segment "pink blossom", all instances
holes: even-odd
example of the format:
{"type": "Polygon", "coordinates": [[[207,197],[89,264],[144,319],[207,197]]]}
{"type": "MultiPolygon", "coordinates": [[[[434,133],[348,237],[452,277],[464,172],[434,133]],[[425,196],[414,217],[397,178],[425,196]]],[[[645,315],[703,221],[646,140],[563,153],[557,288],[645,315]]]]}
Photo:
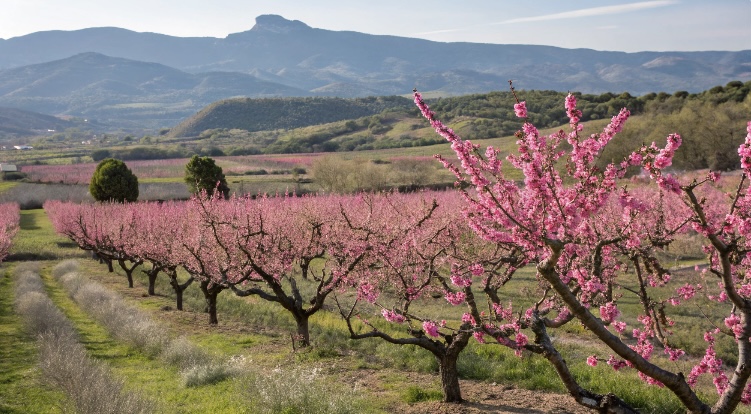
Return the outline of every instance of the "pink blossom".
{"type": "Polygon", "coordinates": [[[528,337],[524,334],[520,332],[519,331],[516,335],[515,339],[519,348],[522,348],[528,344],[528,337]]]}
{"type": "Polygon", "coordinates": [[[689,284],[685,284],[685,285],[676,289],[676,292],[685,300],[691,299],[696,293],[696,289],[693,285],[689,284]]]}
{"type": "Polygon", "coordinates": [[[466,287],[471,286],[472,282],[471,278],[466,278],[461,275],[452,274],[450,277],[451,282],[456,286],[461,287],[466,287]]]}
{"type": "Polygon", "coordinates": [[[736,339],[739,339],[743,333],[743,326],[739,317],[735,314],[731,314],[730,316],[724,319],[725,325],[732,330],[736,339]]]}
{"type": "Polygon", "coordinates": [[[616,331],[616,332],[621,333],[625,330],[626,326],[626,323],[621,321],[614,321],[612,324],[612,325],[616,331]]]}
{"type": "Polygon", "coordinates": [[[608,361],[607,359],[607,364],[611,366],[615,371],[617,371],[627,366],[627,364],[624,360],[617,359],[612,355],[610,355],[608,361]]]}
{"type": "Polygon", "coordinates": [[[386,309],[382,309],[382,314],[385,319],[390,322],[402,324],[406,319],[403,315],[386,309]]]}
{"type": "Polygon", "coordinates": [[[619,311],[616,306],[613,302],[609,302],[604,305],[600,307],[600,314],[603,321],[607,323],[612,323],[620,315],[620,311],[619,311]]]}
{"type": "Polygon", "coordinates": [[[484,269],[482,265],[482,264],[477,263],[469,266],[470,273],[474,276],[480,276],[484,273],[484,269]]]}
{"type": "Polygon", "coordinates": [[[462,304],[465,300],[466,296],[464,292],[463,291],[459,291],[454,293],[449,291],[448,290],[445,294],[445,298],[450,304],[454,305],[458,305],[462,304]]]}
{"type": "Polygon", "coordinates": [[[473,336],[478,342],[483,344],[485,343],[484,334],[483,332],[479,331],[475,331],[473,334],[473,336]]]}
{"type": "Polygon", "coordinates": [[[598,362],[598,360],[596,356],[592,355],[593,356],[589,356],[586,360],[586,363],[590,366],[594,367],[597,366],[598,362]]]}
{"type": "Polygon", "coordinates": [[[367,283],[362,283],[358,288],[358,298],[366,300],[370,303],[374,303],[377,299],[379,295],[379,293],[375,287],[371,284],[367,283]]]}
{"type": "Polygon", "coordinates": [[[478,325],[477,324],[474,317],[469,313],[464,313],[462,316],[462,322],[464,323],[468,323],[474,326],[478,325]]]}
{"type": "Polygon", "coordinates": [[[527,118],[527,112],[526,103],[527,102],[523,101],[514,105],[514,107],[515,113],[518,118],[527,118]]]}
{"type": "Polygon", "coordinates": [[[670,360],[672,361],[676,361],[677,360],[684,355],[686,355],[684,351],[680,349],[676,349],[668,347],[665,347],[664,352],[668,355],[670,360]]]}
{"type": "Polygon", "coordinates": [[[439,337],[439,333],[438,329],[439,329],[434,322],[427,320],[423,322],[422,327],[426,334],[432,337],[439,337]]]}

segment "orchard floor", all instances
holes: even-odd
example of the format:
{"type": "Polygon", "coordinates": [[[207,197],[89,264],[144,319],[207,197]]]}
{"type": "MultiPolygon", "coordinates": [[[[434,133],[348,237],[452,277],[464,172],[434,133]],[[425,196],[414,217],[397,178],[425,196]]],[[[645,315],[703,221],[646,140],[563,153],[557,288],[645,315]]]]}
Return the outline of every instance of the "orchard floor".
{"type": "MultiPolygon", "coordinates": [[[[294,364],[300,356],[293,353],[288,339],[272,329],[261,329],[247,325],[241,320],[220,316],[220,325],[209,327],[205,314],[199,311],[177,311],[173,309],[174,301],[170,298],[168,286],[154,296],[147,296],[144,275],[136,278],[134,289],[128,288],[122,272],[108,273],[105,266],[97,263],[60,236],[56,236],[43,210],[22,212],[21,231],[14,241],[14,248],[11,261],[0,266],[1,272],[26,260],[40,260],[46,275],[61,260],[71,258],[78,260],[85,275],[121,295],[129,302],[147,310],[172,333],[189,332],[196,338],[209,338],[214,335],[242,338],[262,336],[267,339],[254,340],[252,345],[243,345],[244,351],[251,353],[258,365],[272,369],[277,364],[294,364]]],[[[512,385],[469,380],[461,380],[462,394],[466,402],[459,404],[442,403],[438,401],[406,402],[401,395],[409,386],[432,391],[440,388],[436,375],[401,369],[362,365],[362,361],[347,355],[312,362],[318,366],[324,366],[328,378],[363,390],[367,400],[374,403],[368,412],[403,413],[447,413],[588,413],[593,412],[580,406],[568,395],[520,389],[512,385]]],[[[24,365],[19,366],[27,376],[38,370],[30,352],[24,365]]],[[[28,397],[50,391],[41,383],[27,382],[38,387],[28,397]]],[[[2,401],[13,396],[0,389],[0,412],[4,412],[2,401]]],[[[11,308],[7,305],[9,313],[7,320],[15,321],[11,308]]],[[[0,349],[0,355],[10,354],[11,349],[0,349]]],[[[52,410],[43,412],[57,412],[52,402],[52,410]]]]}
{"type": "MultiPolygon", "coordinates": [[[[445,403],[437,401],[426,401],[409,404],[394,398],[394,394],[404,387],[417,386],[423,389],[437,389],[437,375],[388,368],[370,369],[352,369],[346,357],[329,359],[326,363],[328,373],[340,381],[350,385],[357,384],[358,388],[366,390],[371,398],[391,401],[385,411],[389,413],[423,414],[528,413],[536,414],[555,413],[587,414],[595,412],[578,405],[569,395],[522,389],[509,384],[500,384],[469,380],[460,380],[462,395],[465,400],[462,404],[445,403]]],[[[219,326],[209,326],[206,322],[206,314],[199,312],[177,311],[168,305],[158,311],[160,321],[165,322],[173,328],[180,325],[190,325],[193,332],[202,331],[206,334],[217,333],[231,335],[248,333],[248,327],[230,318],[221,318],[219,326]]],[[[91,278],[133,301],[148,300],[144,294],[146,287],[136,278],[134,289],[127,288],[121,275],[107,274],[102,265],[102,272],[90,273],[91,278]]],[[[289,342],[285,339],[279,338],[270,343],[255,345],[254,355],[263,354],[265,350],[269,354],[278,353],[280,347],[289,348],[289,342]]],[[[170,299],[164,298],[165,303],[171,304],[170,299]]],[[[89,259],[80,262],[92,263],[89,259]]],[[[253,329],[257,333],[263,333],[253,329]]]]}

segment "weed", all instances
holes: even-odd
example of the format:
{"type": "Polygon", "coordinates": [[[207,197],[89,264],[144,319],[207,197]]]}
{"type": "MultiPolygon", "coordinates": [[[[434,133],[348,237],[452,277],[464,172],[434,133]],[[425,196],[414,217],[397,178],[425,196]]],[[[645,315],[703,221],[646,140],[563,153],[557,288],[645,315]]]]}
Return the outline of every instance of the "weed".
{"type": "Polygon", "coordinates": [[[248,397],[261,414],[271,413],[308,414],[345,414],[362,412],[362,403],[357,397],[357,389],[335,389],[322,374],[319,368],[308,369],[297,367],[286,369],[278,367],[267,374],[255,372],[250,374],[247,378],[248,397]]]}
{"type": "Polygon", "coordinates": [[[418,386],[409,386],[405,391],[403,397],[404,401],[411,404],[414,403],[428,401],[441,401],[443,397],[442,391],[438,390],[426,390],[418,386]]]}

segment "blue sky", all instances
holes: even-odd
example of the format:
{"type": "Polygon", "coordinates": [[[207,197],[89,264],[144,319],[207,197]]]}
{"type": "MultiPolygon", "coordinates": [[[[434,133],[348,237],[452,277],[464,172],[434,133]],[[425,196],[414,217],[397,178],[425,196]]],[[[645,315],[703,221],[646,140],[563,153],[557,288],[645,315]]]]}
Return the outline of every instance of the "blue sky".
{"type": "Polygon", "coordinates": [[[153,32],[179,36],[201,36],[220,37],[250,29],[256,16],[263,14],[277,14],[291,20],[300,20],[313,27],[332,30],[347,30],[367,33],[421,38],[444,42],[460,41],[505,44],[535,44],[632,52],[648,50],[751,50],[751,0],[660,0],[638,1],[609,0],[593,1],[527,0],[439,0],[425,1],[391,0],[366,1],[356,0],[106,0],[2,0],[0,19],[0,37],[5,39],[44,30],[72,30],[90,27],[114,26],[142,32],[153,32]]]}

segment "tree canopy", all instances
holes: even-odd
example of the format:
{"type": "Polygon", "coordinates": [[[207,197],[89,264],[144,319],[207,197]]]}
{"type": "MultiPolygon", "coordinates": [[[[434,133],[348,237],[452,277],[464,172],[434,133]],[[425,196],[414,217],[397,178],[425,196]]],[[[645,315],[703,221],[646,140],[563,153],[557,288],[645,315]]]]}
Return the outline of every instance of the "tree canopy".
{"type": "Polygon", "coordinates": [[[110,158],[107,158],[98,164],[90,182],[89,190],[93,198],[97,201],[102,201],[131,202],[136,201],[139,195],[138,179],[126,165],[122,161],[110,158]]]}
{"type": "Polygon", "coordinates": [[[196,194],[203,190],[207,192],[207,194],[212,195],[216,188],[226,198],[229,194],[229,189],[222,168],[216,165],[214,159],[206,156],[201,157],[194,155],[186,165],[185,172],[185,181],[188,186],[191,193],[196,194]]]}

